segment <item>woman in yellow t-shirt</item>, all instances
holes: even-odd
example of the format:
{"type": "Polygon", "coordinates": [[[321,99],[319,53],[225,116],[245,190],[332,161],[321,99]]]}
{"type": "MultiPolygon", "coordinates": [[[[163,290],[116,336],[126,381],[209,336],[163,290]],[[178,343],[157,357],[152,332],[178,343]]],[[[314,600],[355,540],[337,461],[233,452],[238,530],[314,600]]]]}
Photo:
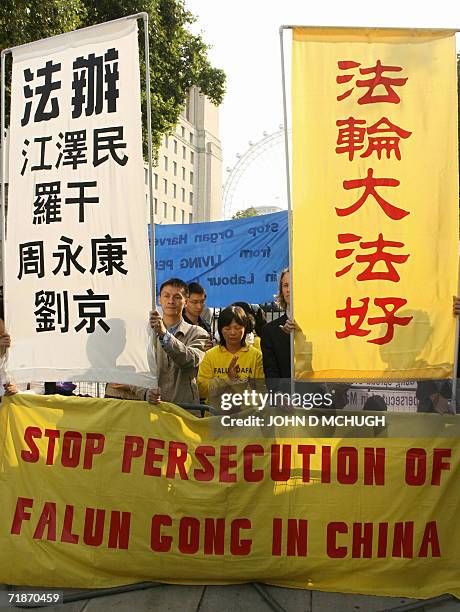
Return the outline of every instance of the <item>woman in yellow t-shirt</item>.
{"type": "Polygon", "coordinates": [[[248,379],[264,379],[261,351],[245,344],[246,335],[251,328],[251,322],[241,307],[235,306],[229,306],[220,313],[218,320],[218,330],[221,344],[207,351],[199,367],[197,380],[200,394],[200,398],[205,398],[209,403],[209,396],[219,395],[224,391],[231,392],[236,391],[247,383],[248,379]]]}
{"type": "Polygon", "coordinates": [[[259,305],[252,305],[246,302],[235,302],[231,305],[241,307],[251,322],[251,329],[247,334],[245,342],[247,346],[252,346],[261,351],[261,333],[263,328],[267,323],[265,315],[259,305]]]}

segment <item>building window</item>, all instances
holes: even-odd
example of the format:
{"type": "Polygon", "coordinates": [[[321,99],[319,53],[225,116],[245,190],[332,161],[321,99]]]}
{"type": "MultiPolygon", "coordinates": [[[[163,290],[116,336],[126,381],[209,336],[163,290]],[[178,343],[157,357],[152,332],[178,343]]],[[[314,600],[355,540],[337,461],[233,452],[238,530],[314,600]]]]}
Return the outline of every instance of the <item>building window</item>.
{"type": "Polygon", "coordinates": [[[177,163],[175,162],[173,162],[173,172],[174,176],[177,176],[177,163]]]}
{"type": "Polygon", "coordinates": [[[158,202],[157,198],[154,198],[154,213],[157,214],[158,214],[158,202]]]}
{"type": "Polygon", "coordinates": [[[192,145],[193,143],[193,134],[191,131],[189,134],[189,141],[192,145]]]}
{"type": "Polygon", "coordinates": [[[190,161],[193,165],[194,161],[194,153],[192,150],[190,153],[190,161]]]}
{"type": "Polygon", "coordinates": [[[182,155],[183,159],[186,159],[186,148],[184,145],[182,148],[182,155]]]}
{"type": "Polygon", "coordinates": [[[164,194],[167,194],[167,179],[163,179],[163,186],[164,194]]]}
{"type": "Polygon", "coordinates": [[[189,202],[190,206],[193,206],[193,192],[190,192],[189,195],[189,202]]]}
{"type": "Polygon", "coordinates": [[[194,176],[193,172],[190,172],[190,184],[193,185],[194,176]]]}
{"type": "Polygon", "coordinates": [[[177,196],[177,187],[175,183],[173,183],[173,197],[176,198],[177,196]]]}
{"type": "Polygon", "coordinates": [[[182,167],[182,180],[185,181],[186,174],[186,170],[185,167],[182,167]]]}
{"type": "Polygon", "coordinates": [[[165,136],[164,141],[166,149],[167,147],[168,149],[168,136],[165,136]]]}
{"type": "Polygon", "coordinates": [[[168,157],[166,156],[164,156],[164,170],[167,171],[168,171],[168,157]]]}
{"type": "Polygon", "coordinates": [[[144,181],[146,185],[148,182],[148,177],[149,171],[148,173],[148,168],[144,168],[144,181]]]}
{"type": "Polygon", "coordinates": [[[185,190],[183,187],[181,190],[181,201],[185,203],[185,190]]]}
{"type": "Polygon", "coordinates": [[[158,176],[155,172],[154,174],[154,188],[157,189],[158,189],[158,176]]]}
{"type": "Polygon", "coordinates": [[[189,223],[192,223],[193,219],[193,214],[191,213],[189,213],[189,223]]]}
{"type": "Polygon", "coordinates": [[[176,207],[174,206],[172,206],[173,216],[173,221],[176,222],[176,207]]]}
{"type": "Polygon", "coordinates": [[[164,218],[167,218],[167,203],[165,202],[163,202],[163,214],[164,218]]]}
{"type": "Polygon", "coordinates": [[[182,138],[185,138],[185,129],[182,125],[181,130],[181,134],[182,138]]]}
{"type": "Polygon", "coordinates": [[[181,212],[181,223],[184,224],[185,222],[185,212],[183,209],[181,212]]]}
{"type": "Polygon", "coordinates": [[[177,141],[178,140],[174,139],[173,144],[173,149],[175,154],[177,154],[177,141]]]}

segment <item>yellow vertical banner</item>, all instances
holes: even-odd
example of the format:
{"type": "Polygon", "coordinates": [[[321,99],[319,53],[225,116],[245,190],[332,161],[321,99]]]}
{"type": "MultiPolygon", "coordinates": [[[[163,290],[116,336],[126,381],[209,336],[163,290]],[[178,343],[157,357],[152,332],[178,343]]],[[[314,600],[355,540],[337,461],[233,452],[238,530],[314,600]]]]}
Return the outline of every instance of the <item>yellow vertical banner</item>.
{"type": "Polygon", "coordinates": [[[452,376],[455,332],[455,320],[451,313],[453,296],[457,290],[458,228],[458,191],[457,96],[455,33],[444,30],[411,30],[296,28],[293,32],[292,89],[293,123],[293,260],[294,316],[308,343],[309,360],[299,358],[306,344],[296,340],[296,378],[307,378],[364,380],[373,378],[398,379],[443,378],[452,376]]]}

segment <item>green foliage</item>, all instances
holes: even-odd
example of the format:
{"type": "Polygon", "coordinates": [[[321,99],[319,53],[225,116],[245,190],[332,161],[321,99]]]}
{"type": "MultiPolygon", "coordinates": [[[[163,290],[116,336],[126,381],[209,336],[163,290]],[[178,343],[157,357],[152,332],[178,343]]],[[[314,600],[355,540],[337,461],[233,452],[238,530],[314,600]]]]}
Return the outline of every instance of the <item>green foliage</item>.
{"type": "MultiPolygon", "coordinates": [[[[196,18],[185,8],[183,0],[0,0],[0,47],[3,49],[79,28],[141,12],[147,12],[149,16],[149,37],[152,136],[155,152],[158,148],[163,135],[171,132],[178,121],[180,113],[184,106],[189,89],[195,85],[216,104],[221,104],[225,91],[225,75],[222,70],[212,67],[207,56],[208,47],[200,36],[192,34],[187,28],[196,18]]],[[[142,88],[142,104],[144,119],[144,152],[147,139],[146,122],[144,41],[143,28],[140,24],[139,40],[142,88]]]]}
{"type": "MultiPolygon", "coordinates": [[[[225,92],[225,75],[223,71],[212,67],[207,56],[208,47],[200,36],[193,35],[186,27],[196,20],[191,13],[186,10],[182,0],[84,0],[87,11],[86,25],[102,22],[140,12],[147,12],[149,16],[149,47],[150,58],[152,119],[152,134],[154,150],[158,149],[163,134],[170,133],[178,121],[180,113],[184,106],[190,86],[195,85],[216,104],[221,103],[225,92]]],[[[142,88],[145,92],[144,83],[145,66],[144,57],[144,38],[142,27],[139,36],[142,88]]],[[[144,92],[142,103],[144,118],[147,111],[144,92]]],[[[144,132],[144,151],[146,137],[144,132]]]]}
{"type": "Polygon", "coordinates": [[[0,0],[0,48],[3,49],[28,43],[43,38],[55,35],[78,28],[86,17],[86,8],[81,0],[0,0]]]}
{"type": "Polygon", "coordinates": [[[259,214],[257,210],[253,207],[249,207],[249,208],[242,210],[237,211],[232,217],[232,219],[241,219],[256,216],[259,214]]]}

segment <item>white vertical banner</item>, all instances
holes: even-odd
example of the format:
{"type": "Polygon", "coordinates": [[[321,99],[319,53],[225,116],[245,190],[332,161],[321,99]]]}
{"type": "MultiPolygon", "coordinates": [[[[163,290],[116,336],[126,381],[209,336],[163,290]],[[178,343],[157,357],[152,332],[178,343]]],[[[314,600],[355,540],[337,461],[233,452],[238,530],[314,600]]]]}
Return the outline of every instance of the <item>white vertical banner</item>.
{"type": "Polygon", "coordinates": [[[39,381],[106,381],[144,386],[156,386],[156,373],[150,370],[147,357],[148,338],[147,319],[151,304],[150,271],[143,172],[139,66],[136,19],[127,19],[69,33],[13,49],[13,65],[10,127],[8,220],[5,259],[5,290],[6,326],[13,340],[7,364],[7,377],[18,382],[39,381]]]}

